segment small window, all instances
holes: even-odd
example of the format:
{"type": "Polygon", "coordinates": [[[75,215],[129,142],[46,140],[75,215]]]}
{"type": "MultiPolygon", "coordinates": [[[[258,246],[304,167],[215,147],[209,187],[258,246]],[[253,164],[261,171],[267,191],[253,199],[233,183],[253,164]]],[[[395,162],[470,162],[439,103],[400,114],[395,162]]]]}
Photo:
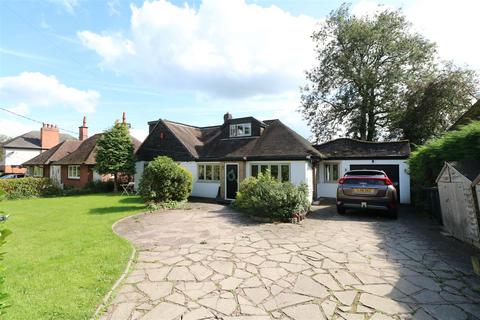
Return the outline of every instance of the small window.
{"type": "Polygon", "coordinates": [[[33,171],[33,176],[36,177],[43,177],[43,167],[41,166],[34,166],[33,171]]]}
{"type": "Polygon", "coordinates": [[[289,181],[290,179],[290,166],[288,165],[282,165],[281,168],[281,180],[284,181],[289,181]]]}
{"type": "Polygon", "coordinates": [[[198,179],[199,181],[203,181],[210,182],[208,181],[216,182],[220,181],[220,165],[216,164],[199,164],[198,167],[198,179]]]}
{"type": "Polygon", "coordinates": [[[72,165],[68,166],[68,179],[80,179],[80,166],[78,165],[72,165]]]}
{"type": "Polygon", "coordinates": [[[256,165],[252,165],[251,168],[251,172],[252,170],[251,174],[253,177],[257,177],[258,175],[258,166],[256,165]]]}
{"type": "Polygon", "coordinates": [[[251,134],[251,123],[245,123],[241,124],[234,124],[230,125],[230,137],[235,137],[250,136],[251,134]]]}
{"type": "Polygon", "coordinates": [[[327,163],[324,166],[324,172],[325,182],[331,182],[329,183],[337,182],[339,178],[339,164],[327,163]]]}

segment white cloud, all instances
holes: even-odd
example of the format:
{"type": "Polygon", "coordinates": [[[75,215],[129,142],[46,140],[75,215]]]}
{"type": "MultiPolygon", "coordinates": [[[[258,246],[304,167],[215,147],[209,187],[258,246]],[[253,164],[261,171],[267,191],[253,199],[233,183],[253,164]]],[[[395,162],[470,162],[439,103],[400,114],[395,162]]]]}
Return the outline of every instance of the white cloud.
{"type": "MultiPolygon", "coordinates": [[[[478,58],[478,52],[480,52],[480,42],[475,40],[478,38],[478,12],[480,12],[480,1],[476,0],[463,0],[449,1],[427,0],[417,0],[407,4],[402,9],[408,19],[412,24],[413,29],[423,35],[430,40],[436,42],[438,46],[438,53],[442,59],[453,60],[455,64],[468,65],[475,69],[480,70],[480,61],[478,58]]],[[[379,4],[379,3],[373,0],[364,0],[356,4],[352,9],[353,13],[359,15],[371,14],[379,10],[379,4]]],[[[392,6],[380,6],[383,9],[387,8],[392,9],[392,6]]]]}
{"type": "Polygon", "coordinates": [[[111,0],[107,2],[107,6],[108,12],[110,16],[119,16],[120,14],[120,4],[119,0],[111,0]]]}
{"type": "Polygon", "coordinates": [[[28,104],[23,103],[19,103],[19,104],[13,107],[9,108],[7,108],[7,110],[23,116],[25,116],[29,114],[29,109],[27,105],[28,104]]]}
{"type": "Polygon", "coordinates": [[[130,134],[137,139],[142,142],[143,142],[148,135],[148,131],[144,129],[131,128],[130,130],[130,134]]]}
{"type": "Polygon", "coordinates": [[[0,120],[0,134],[2,134],[12,138],[33,130],[37,130],[39,129],[38,125],[28,124],[28,125],[24,123],[14,120],[1,117],[0,120]]]}
{"type": "Polygon", "coordinates": [[[75,10],[75,7],[78,5],[79,1],[77,0],[47,0],[50,2],[60,6],[66,11],[71,14],[73,14],[75,10]]]}
{"type": "Polygon", "coordinates": [[[89,90],[83,91],[75,88],[69,87],[61,83],[53,76],[48,76],[41,73],[33,72],[24,72],[16,76],[6,77],[0,77],[0,99],[2,102],[2,106],[7,106],[22,104],[26,107],[71,107],[80,112],[93,112],[101,95],[97,91],[89,90]]]}
{"type": "Polygon", "coordinates": [[[95,51],[102,59],[101,65],[118,73],[130,75],[141,82],[161,89],[168,88],[191,90],[217,96],[240,97],[276,93],[297,89],[304,81],[303,71],[311,67],[314,57],[313,44],[310,38],[317,21],[307,15],[295,16],[274,6],[266,8],[253,4],[246,4],[244,0],[204,0],[196,10],[187,5],[178,7],[165,0],[146,1],[141,7],[131,5],[132,14],[130,36],[107,33],[100,34],[89,31],[80,31],[78,36],[85,46],[95,51]]]}

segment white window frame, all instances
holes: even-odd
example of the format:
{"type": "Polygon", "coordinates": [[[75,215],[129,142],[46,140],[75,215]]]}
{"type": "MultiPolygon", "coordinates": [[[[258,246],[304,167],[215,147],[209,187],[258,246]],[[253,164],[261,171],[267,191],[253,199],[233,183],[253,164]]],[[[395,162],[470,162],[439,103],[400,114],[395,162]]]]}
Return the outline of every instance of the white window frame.
{"type": "Polygon", "coordinates": [[[220,167],[220,163],[197,163],[197,180],[198,182],[207,183],[219,183],[221,178],[220,179],[221,172],[220,167]],[[211,165],[212,169],[212,177],[211,179],[207,179],[206,172],[206,167],[211,165]],[[203,167],[204,173],[204,177],[202,180],[200,177],[200,167],[203,167]],[[215,167],[218,167],[218,179],[215,179],[215,167]]]}
{"type": "Polygon", "coordinates": [[[68,175],[67,173],[68,179],[80,180],[80,165],[68,165],[67,169],[68,175]]]}
{"type": "Polygon", "coordinates": [[[253,176],[253,168],[254,166],[258,166],[257,172],[261,174],[261,166],[268,166],[268,170],[269,170],[271,174],[271,166],[278,166],[279,169],[276,178],[280,181],[284,182],[291,181],[291,165],[290,163],[286,163],[278,162],[280,163],[273,162],[271,163],[251,163],[250,166],[250,175],[253,176]],[[289,170],[288,175],[288,180],[284,181],[283,179],[282,181],[282,175],[281,170],[282,166],[288,166],[289,170]]]}
{"type": "Polygon", "coordinates": [[[323,175],[324,179],[323,179],[325,183],[334,183],[336,184],[340,178],[340,163],[336,162],[324,162],[323,169],[323,175]],[[338,177],[335,179],[333,176],[333,167],[336,166],[337,166],[337,173],[338,177]],[[328,175],[327,172],[327,168],[329,168],[328,171],[328,175]]]}
{"type": "Polygon", "coordinates": [[[33,169],[33,177],[43,177],[44,173],[44,169],[43,166],[34,166],[33,169]]]}
{"type": "Polygon", "coordinates": [[[252,123],[240,123],[238,124],[231,124],[230,127],[230,137],[241,137],[250,136],[252,135],[251,124],[252,123]],[[239,133],[239,127],[243,128],[243,133],[239,133]],[[246,133],[246,132],[248,128],[248,133],[246,133]]]}

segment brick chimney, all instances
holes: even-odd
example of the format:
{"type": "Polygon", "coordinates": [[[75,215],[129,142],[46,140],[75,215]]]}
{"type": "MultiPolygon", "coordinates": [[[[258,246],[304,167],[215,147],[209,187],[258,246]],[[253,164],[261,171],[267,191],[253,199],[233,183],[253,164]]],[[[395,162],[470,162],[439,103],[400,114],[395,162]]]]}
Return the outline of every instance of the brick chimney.
{"type": "Polygon", "coordinates": [[[232,113],[231,115],[228,111],[225,115],[224,113],[224,123],[226,123],[230,120],[232,119],[232,113]]]}
{"type": "Polygon", "coordinates": [[[49,149],[56,145],[60,142],[59,137],[59,130],[56,125],[48,124],[43,123],[42,127],[40,131],[41,148],[44,149],[49,149]]]}
{"type": "Polygon", "coordinates": [[[86,121],[86,116],[84,116],[83,119],[83,124],[80,128],[79,126],[79,140],[82,141],[86,140],[88,137],[88,129],[86,121]]]}

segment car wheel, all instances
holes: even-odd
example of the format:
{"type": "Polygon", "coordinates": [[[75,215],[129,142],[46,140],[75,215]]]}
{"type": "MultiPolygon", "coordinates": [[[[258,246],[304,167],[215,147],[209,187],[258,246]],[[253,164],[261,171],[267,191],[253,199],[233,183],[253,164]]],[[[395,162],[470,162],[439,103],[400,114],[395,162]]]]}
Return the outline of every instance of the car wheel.
{"type": "Polygon", "coordinates": [[[390,208],[388,212],[388,216],[393,219],[397,219],[398,217],[398,212],[397,208],[390,208]]]}
{"type": "Polygon", "coordinates": [[[346,209],[342,206],[337,206],[337,213],[341,215],[345,214],[346,209]]]}

